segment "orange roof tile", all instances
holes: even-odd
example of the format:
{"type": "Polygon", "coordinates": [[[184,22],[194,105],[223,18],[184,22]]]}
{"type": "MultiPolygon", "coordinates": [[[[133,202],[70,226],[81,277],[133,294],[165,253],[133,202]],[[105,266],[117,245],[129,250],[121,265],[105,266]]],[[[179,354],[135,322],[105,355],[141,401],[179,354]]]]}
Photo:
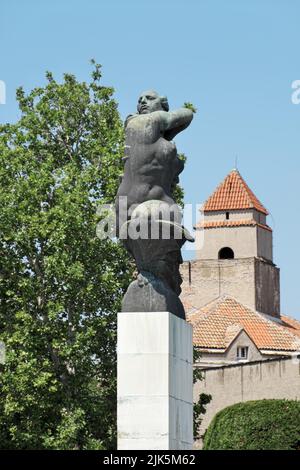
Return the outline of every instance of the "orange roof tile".
{"type": "Polygon", "coordinates": [[[236,337],[243,329],[243,327],[239,324],[233,324],[231,325],[230,325],[226,328],[224,342],[227,348],[229,346],[236,337]]]}
{"type": "MultiPolygon", "coordinates": [[[[223,296],[199,309],[191,315],[188,319],[193,325],[193,340],[195,345],[201,348],[208,349],[226,349],[233,340],[242,329],[246,332],[259,349],[267,350],[294,351],[300,350],[300,338],[291,327],[286,325],[286,317],[284,317],[284,321],[272,320],[272,318],[255,311],[243,305],[233,298],[228,296],[223,296]]],[[[300,333],[300,322],[299,326],[300,333]]]]}
{"type": "Polygon", "coordinates": [[[248,226],[258,226],[265,229],[269,231],[272,231],[271,227],[267,226],[269,225],[259,223],[253,219],[244,219],[242,220],[231,220],[209,221],[204,221],[197,224],[196,224],[195,228],[210,228],[227,227],[248,226]]]}
{"type": "Polygon", "coordinates": [[[204,212],[205,211],[236,210],[253,208],[267,215],[268,212],[248,186],[238,171],[234,168],[227,176],[205,203],[203,207],[204,212]]]}
{"type": "Polygon", "coordinates": [[[288,328],[290,328],[291,333],[292,333],[300,337],[300,321],[297,320],[284,315],[281,315],[281,318],[285,323],[288,328]]]}

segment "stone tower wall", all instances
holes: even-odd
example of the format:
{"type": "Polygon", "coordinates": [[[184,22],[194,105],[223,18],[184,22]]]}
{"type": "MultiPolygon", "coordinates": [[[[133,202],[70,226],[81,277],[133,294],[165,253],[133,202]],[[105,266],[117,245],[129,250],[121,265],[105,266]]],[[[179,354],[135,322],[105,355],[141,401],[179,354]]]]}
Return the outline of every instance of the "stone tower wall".
{"type": "Polygon", "coordinates": [[[196,260],[189,262],[184,262],[181,268],[181,274],[183,278],[182,291],[182,298],[188,301],[192,305],[199,308],[225,294],[235,297],[241,303],[255,310],[271,315],[278,316],[280,311],[279,270],[275,265],[264,260],[252,257],[252,258],[224,260],[196,260]]]}

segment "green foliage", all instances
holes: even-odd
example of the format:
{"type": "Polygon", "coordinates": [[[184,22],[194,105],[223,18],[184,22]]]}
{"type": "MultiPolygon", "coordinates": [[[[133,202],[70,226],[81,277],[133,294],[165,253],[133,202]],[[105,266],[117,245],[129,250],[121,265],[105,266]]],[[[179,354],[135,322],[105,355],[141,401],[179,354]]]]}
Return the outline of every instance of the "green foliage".
{"type": "Polygon", "coordinates": [[[194,113],[198,112],[197,111],[197,109],[192,103],[188,102],[185,102],[184,105],[185,108],[189,109],[194,113]]]}
{"type": "MultiPolygon", "coordinates": [[[[47,84],[26,94],[21,87],[16,91],[22,118],[17,123],[0,125],[0,252],[1,256],[0,283],[0,340],[6,345],[6,363],[0,367],[0,449],[112,449],[116,447],[116,314],[120,307],[120,301],[133,273],[132,263],[121,245],[110,240],[100,240],[96,235],[96,225],[100,218],[97,208],[114,201],[122,168],[124,133],[112,89],[101,85],[101,67],[92,60],[93,67],[91,83],[78,82],[73,75],[65,74],[63,83],[59,84],[50,72],[46,73],[47,84]]],[[[173,194],[179,204],[183,205],[183,190],[175,184],[173,194]]],[[[205,401],[196,404],[195,419],[198,424],[205,401]]]]}
{"type": "MultiPolygon", "coordinates": [[[[202,421],[202,417],[206,412],[206,405],[209,404],[213,397],[209,394],[201,393],[199,396],[198,401],[194,402],[193,411],[193,431],[194,439],[199,439],[202,437],[199,431],[199,428],[202,421]]],[[[193,382],[194,384],[198,381],[204,380],[200,369],[194,366],[193,375],[193,382]]],[[[201,354],[198,349],[194,345],[193,352],[193,363],[195,364],[200,360],[201,354]]]]}
{"type": "MultiPolygon", "coordinates": [[[[182,187],[180,186],[179,181],[179,177],[174,183],[173,187],[172,188],[172,197],[177,204],[183,208],[184,206],[184,191],[182,187]]],[[[178,158],[184,162],[185,165],[187,159],[185,155],[183,153],[179,153],[181,154],[178,154],[178,158]]]]}
{"type": "Polygon", "coordinates": [[[112,89],[101,85],[101,67],[94,62],[91,83],[78,82],[73,75],[65,74],[63,83],[57,83],[50,72],[46,73],[47,83],[44,88],[36,88],[27,95],[21,87],[16,91],[22,118],[17,123],[0,126],[0,246],[1,260],[0,283],[0,339],[6,344],[6,362],[0,373],[0,449],[89,449],[114,448],[116,444],[116,314],[120,307],[120,301],[132,275],[131,265],[122,246],[110,240],[101,240],[96,236],[97,206],[114,201],[122,166],[124,134],[112,89]]]}
{"type": "Polygon", "coordinates": [[[268,400],[252,401],[241,403],[225,408],[216,415],[210,425],[205,435],[204,442],[204,450],[247,450],[300,450],[300,401],[282,400],[268,400]]]}

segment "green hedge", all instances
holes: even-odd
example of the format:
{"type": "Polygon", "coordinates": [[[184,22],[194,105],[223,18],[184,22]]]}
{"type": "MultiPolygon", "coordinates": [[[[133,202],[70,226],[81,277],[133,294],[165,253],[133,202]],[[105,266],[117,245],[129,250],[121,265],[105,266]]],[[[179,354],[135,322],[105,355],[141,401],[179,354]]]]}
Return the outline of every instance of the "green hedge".
{"type": "Polygon", "coordinates": [[[226,408],[216,414],[205,434],[204,441],[204,449],[207,450],[278,450],[300,450],[300,401],[284,400],[273,400],[266,400],[252,401],[236,404],[226,408]]]}

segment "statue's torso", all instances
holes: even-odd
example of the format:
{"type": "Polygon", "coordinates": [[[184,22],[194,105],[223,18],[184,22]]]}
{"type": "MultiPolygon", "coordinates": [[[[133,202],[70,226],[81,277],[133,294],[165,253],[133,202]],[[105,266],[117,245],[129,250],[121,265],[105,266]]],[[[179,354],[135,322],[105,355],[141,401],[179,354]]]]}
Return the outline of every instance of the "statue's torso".
{"type": "Polygon", "coordinates": [[[142,202],[146,200],[155,199],[168,200],[172,201],[170,193],[173,180],[179,169],[177,152],[175,144],[165,139],[162,134],[159,119],[154,113],[144,115],[139,115],[130,119],[126,129],[126,153],[127,159],[125,165],[124,177],[120,189],[123,194],[128,196],[129,200],[129,204],[142,202]]]}

